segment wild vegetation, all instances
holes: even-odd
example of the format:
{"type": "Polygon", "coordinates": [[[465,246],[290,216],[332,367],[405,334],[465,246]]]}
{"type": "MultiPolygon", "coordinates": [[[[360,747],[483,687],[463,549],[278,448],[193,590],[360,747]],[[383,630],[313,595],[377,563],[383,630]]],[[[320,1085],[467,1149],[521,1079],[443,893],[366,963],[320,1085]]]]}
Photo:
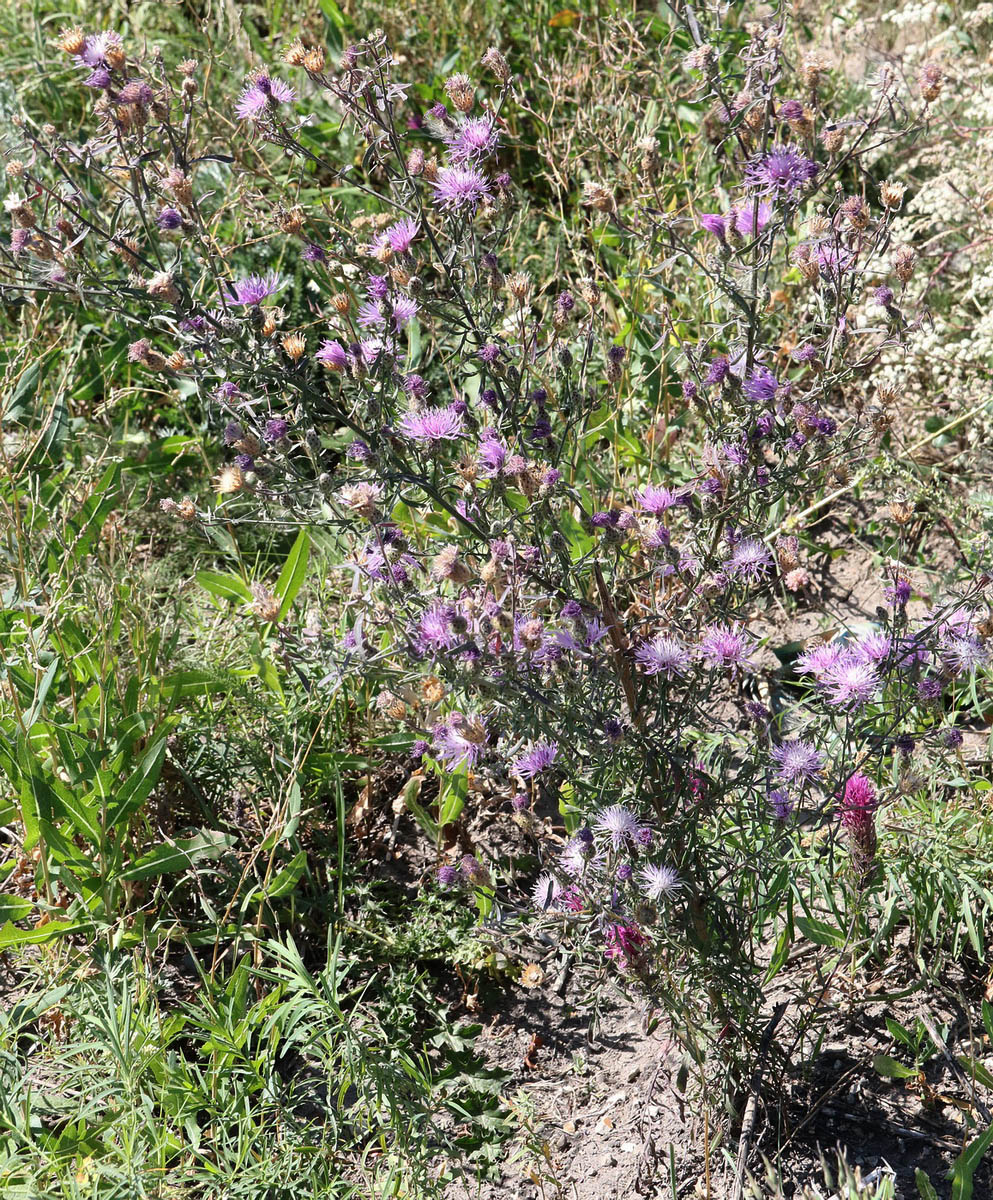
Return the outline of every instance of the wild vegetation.
{"type": "Polygon", "coordinates": [[[3,10],[4,226],[0,240],[2,604],[0,966],[0,1181],[4,1195],[34,1197],[660,1196],[977,1197],[991,1186],[993,994],[985,933],[993,902],[990,778],[993,493],[989,489],[992,258],[990,6],[819,6],[422,4],[78,5],[3,10]]]}

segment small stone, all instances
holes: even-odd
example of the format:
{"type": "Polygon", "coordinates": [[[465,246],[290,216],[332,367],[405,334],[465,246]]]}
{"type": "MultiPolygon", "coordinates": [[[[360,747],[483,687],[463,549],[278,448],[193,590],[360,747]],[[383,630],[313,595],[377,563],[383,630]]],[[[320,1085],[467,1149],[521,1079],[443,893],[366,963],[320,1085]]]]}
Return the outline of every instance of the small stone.
{"type": "Polygon", "coordinates": [[[626,1077],[626,1082],[631,1083],[635,1082],[640,1076],[642,1072],[642,1068],[639,1066],[634,1066],[628,1073],[626,1077]]]}
{"type": "Polygon", "coordinates": [[[575,1120],[569,1120],[563,1123],[562,1129],[565,1134],[574,1134],[578,1127],[578,1122],[575,1120]]]}

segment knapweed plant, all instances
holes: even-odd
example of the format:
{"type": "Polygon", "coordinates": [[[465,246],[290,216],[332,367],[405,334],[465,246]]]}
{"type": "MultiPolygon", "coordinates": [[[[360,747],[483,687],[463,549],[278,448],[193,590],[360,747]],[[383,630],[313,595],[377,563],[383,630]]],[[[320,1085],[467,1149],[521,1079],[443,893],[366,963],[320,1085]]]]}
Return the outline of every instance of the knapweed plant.
{"type": "Polygon", "coordinates": [[[983,576],[927,607],[915,595],[902,532],[877,564],[879,594],[869,622],[774,659],[768,615],[819,590],[810,527],[834,497],[852,489],[889,430],[900,397],[873,385],[873,368],[926,316],[914,303],[915,249],[892,236],[904,189],[873,173],[887,148],[913,145],[942,89],[941,69],[927,62],[913,85],[884,72],[864,106],[839,110],[827,62],[793,49],[784,9],[749,25],[729,24],[723,9],[672,5],[666,67],[707,151],[695,179],[670,171],[656,144],[639,143],[640,187],[578,179],[573,203],[587,215],[583,273],[559,246],[508,169],[517,81],[497,48],[434,95],[398,75],[389,46],[376,33],[329,62],[321,47],[299,43],[245,79],[226,144],[202,131],[204,74],[197,62],[141,55],[112,32],[66,29],[59,40],[73,83],[92,94],[92,136],[82,145],[24,120],[10,139],[3,293],[53,293],[117,319],[148,389],[180,385],[210,413],[219,444],[214,497],[166,495],[163,510],[217,538],[261,522],[332,548],[334,604],[302,623],[259,581],[252,597],[256,617],[275,626],[283,665],[313,698],[367,697],[375,733],[400,735],[409,768],[426,784],[408,795],[438,847],[437,886],[474,896],[496,939],[539,930],[671,1014],[701,1072],[751,1062],[768,1020],[761,989],[788,955],[795,909],[808,932],[857,955],[872,938],[880,821],[912,754],[924,746],[939,773],[963,738],[950,716],[973,706],[991,632],[983,576]],[[522,883],[463,844],[460,824],[480,787],[500,796],[541,848],[541,874],[522,883]],[[251,212],[253,270],[232,271],[231,204],[251,212]],[[297,181],[277,199],[263,185],[271,164],[290,162],[297,181]]]}

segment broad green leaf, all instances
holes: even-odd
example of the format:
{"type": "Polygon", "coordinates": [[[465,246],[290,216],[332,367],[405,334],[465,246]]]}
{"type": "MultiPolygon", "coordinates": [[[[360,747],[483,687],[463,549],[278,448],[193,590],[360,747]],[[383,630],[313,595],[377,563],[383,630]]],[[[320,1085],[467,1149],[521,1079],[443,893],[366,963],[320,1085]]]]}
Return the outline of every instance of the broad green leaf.
{"type": "Polygon", "coordinates": [[[0,921],[15,921],[22,920],[30,914],[34,907],[32,901],[24,897],[0,894],[0,921]]]}
{"type": "Polygon", "coordinates": [[[796,917],[796,924],[807,939],[816,944],[840,949],[846,945],[847,939],[843,931],[822,921],[801,917],[796,917]]]}
{"type": "Polygon", "coordinates": [[[886,1078],[899,1079],[913,1078],[918,1073],[912,1068],[908,1067],[889,1056],[884,1054],[876,1054],[872,1060],[873,1069],[880,1075],[886,1078]]]}
{"type": "Polygon", "coordinates": [[[982,1161],[993,1139],[993,1124],[986,1131],[967,1146],[956,1160],[949,1175],[952,1183],[951,1200],[971,1200],[973,1193],[973,1178],[976,1170],[982,1161]]]}
{"type": "Polygon", "coordinates": [[[307,862],[307,853],[302,850],[296,854],[292,860],[281,869],[268,886],[258,896],[259,901],[264,899],[268,900],[281,897],[292,891],[306,870],[307,862]]]}
{"type": "Polygon", "coordinates": [[[307,529],[301,529],[290,551],[276,585],[275,593],[280,602],[277,620],[283,620],[287,614],[306,577],[310,548],[310,537],[307,529]]]}
{"type": "Polygon", "coordinates": [[[108,807],[108,823],[112,826],[125,822],[140,808],[157,783],[164,762],[166,751],[166,739],[162,738],[154,743],[146,752],[136,770],[119,789],[114,803],[108,807]]]}
{"type": "Polygon", "coordinates": [[[233,843],[233,838],[215,831],[206,831],[191,838],[158,845],[145,853],[130,867],[122,873],[121,878],[130,881],[137,881],[174,873],[187,869],[203,859],[217,856],[233,843]]]}
{"type": "Polygon", "coordinates": [[[252,602],[252,595],[250,589],[241,578],[231,573],[226,573],[208,570],[201,570],[196,573],[197,582],[213,595],[225,600],[233,601],[252,602]]]}
{"type": "Polygon", "coordinates": [[[919,1167],[915,1169],[915,1180],[920,1200],[939,1200],[938,1195],[929,1178],[923,1170],[919,1167]]]}
{"type": "Polygon", "coordinates": [[[78,932],[86,928],[82,923],[66,920],[55,920],[38,927],[26,930],[18,927],[8,920],[0,929],[0,951],[30,944],[43,944],[73,932],[78,932]]]}

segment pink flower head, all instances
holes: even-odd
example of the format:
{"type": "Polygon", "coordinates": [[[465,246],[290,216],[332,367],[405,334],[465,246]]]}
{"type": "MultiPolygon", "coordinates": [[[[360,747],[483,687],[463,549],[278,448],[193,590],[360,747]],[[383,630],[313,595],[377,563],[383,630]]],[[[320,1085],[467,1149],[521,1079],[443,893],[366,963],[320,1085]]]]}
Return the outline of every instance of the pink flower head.
{"type": "Polygon", "coordinates": [[[669,489],[652,485],[647,485],[634,496],[639,507],[652,514],[659,514],[678,503],[679,498],[677,494],[669,489]]]}
{"type": "Polygon", "coordinates": [[[400,255],[408,252],[420,229],[418,221],[414,218],[405,218],[400,221],[388,227],[385,232],[385,236],[390,247],[394,254],[400,255]]]}
{"type": "Polygon", "coordinates": [[[337,340],[326,340],[315,356],[317,360],[326,366],[338,370],[344,370],[348,363],[348,356],[343,346],[337,340]]]}
{"type": "Polygon", "coordinates": [[[689,651],[676,639],[660,634],[651,640],[642,642],[635,650],[635,658],[647,676],[664,675],[668,680],[683,674],[690,661],[689,651]]]}
{"type": "Polygon", "coordinates": [[[740,668],[748,665],[752,649],[752,645],[739,625],[715,624],[706,629],[698,648],[699,655],[707,664],[715,667],[740,668]]]}
{"type": "Polygon", "coordinates": [[[641,953],[641,948],[647,944],[647,939],[635,925],[615,923],[608,925],[606,933],[605,956],[614,961],[622,970],[626,970],[637,961],[641,953]]]}
{"type": "Polygon", "coordinates": [[[445,210],[454,211],[465,209],[475,209],[490,193],[489,183],[485,175],[477,167],[470,165],[441,167],[433,184],[436,204],[445,210]]]}
{"type": "Polygon", "coordinates": [[[494,122],[489,116],[468,119],[445,133],[445,141],[448,148],[450,163],[457,165],[465,165],[493,155],[499,144],[499,135],[494,122]]]}
{"type": "Polygon", "coordinates": [[[265,74],[261,74],[246,83],[235,110],[238,117],[243,120],[258,120],[265,111],[279,103],[292,103],[296,97],[294,90],[286,83],[278,79],[273,79],[265,74]]]}
{"type": "Polygon", "coordinates": [[[463,416],[461,410],[453,404],[446,407],[407,412],[400,420],[400,428],[403,435],[415,442],[435,446],[446,440],[455,440],[463,435],[463,416]]]}
{"type": "Polygon", "coordinates": [[[233,290],[225,295],[226,302],[231,305],[248,307],[257,306],[265,299],[279,291],[284,286],[284,282],[276,272],[271,272],[266,275],[251,275],[234,283],[233,290]]]}
{"type": "Polygon", "coordinates": [[[861,658],[854,652],[848,651],[841,655],[823,674],[819,682],[824,689],[831,704],[846,708],[862,708],[873,698],[881,683],[875,664],[861,658]]]}

